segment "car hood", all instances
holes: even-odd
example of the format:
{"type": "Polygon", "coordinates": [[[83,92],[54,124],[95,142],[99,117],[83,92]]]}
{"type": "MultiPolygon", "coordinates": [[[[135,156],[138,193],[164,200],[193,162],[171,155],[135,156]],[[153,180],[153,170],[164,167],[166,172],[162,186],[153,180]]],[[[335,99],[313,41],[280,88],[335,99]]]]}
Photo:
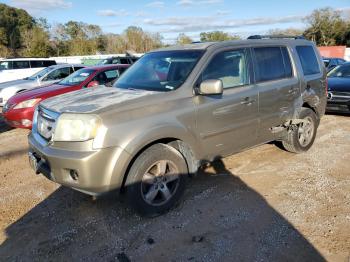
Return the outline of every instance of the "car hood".
{"type": "Polygon", "coordinates": [[[25,100],[37,98],[45,98],[47,97],[55,94],[61,90],[64,91],[64,89],[74,88],[76,86],[69,86],[53,84],[53,85],[35,88],[27,91],[21,92],[11,98],[11,103],[16,103],[16,104],[25,100]]]}
{"type": "Polygon", "coordinates": [[[332,77],[328,78],[328,87],[329,91],[347,92],[350,92],[350,78],[340,77],[332,77]]]}
{"type": "Polygon", "coordinates": [[[24,89],[38,85],[37,81],[21,79],[20,80],[16,80],[0,83],[0,92],[3,89],[11,87],[25,88],[24,89]]]}
{"type": "Polygon", "coordinates": [[[41,101],[41,105],[48,109],[61,113],[65,112],[80,113],[96,113],[110,106],[114,106],[116,105],[120,106],[125,103],[129,104],[133,102],[137,103],[141,97],[157,93],[160,93],[158,92],[139,90],[132,90],[122,89],[110,87],[93,87],[53,97],[42,102],[41,101]]]}

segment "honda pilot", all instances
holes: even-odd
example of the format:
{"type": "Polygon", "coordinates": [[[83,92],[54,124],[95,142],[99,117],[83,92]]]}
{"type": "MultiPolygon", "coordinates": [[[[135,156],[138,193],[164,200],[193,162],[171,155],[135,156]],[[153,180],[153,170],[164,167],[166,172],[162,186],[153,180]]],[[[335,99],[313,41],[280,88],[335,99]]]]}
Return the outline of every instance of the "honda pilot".
{"type": "Polygon", "coordinates": [[[295,153],[305,152],[313,145],[318,127],[326,106],[326,71],[316,47],[312,42],[301,39],[277,39],[254,37],[254,39],[235,41],[200,43],[165,48],[147,53],[125,72],[112,87],[85,89],[43,101],[36,109],[32,131],[29,136],[29,160],[35,171],[60,184],[94,196],[116,189],[126,193],[131,205],[141,214],[149,216],[166,212],[180,199],[184,192],[187,177],[196,173],[200,166],[211,161],[272,141],[280,141],[286,150],[295,153]]]}

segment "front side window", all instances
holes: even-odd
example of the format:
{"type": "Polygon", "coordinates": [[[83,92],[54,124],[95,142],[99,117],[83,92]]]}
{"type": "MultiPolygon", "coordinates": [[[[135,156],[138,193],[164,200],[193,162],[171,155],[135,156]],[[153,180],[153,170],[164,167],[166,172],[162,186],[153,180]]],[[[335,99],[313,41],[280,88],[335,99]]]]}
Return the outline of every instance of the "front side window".
{"type": "Polygon", "coordinates": [[[136,63],[125,72],[117,81],[114,86],[119,88],[132,89],[139,89],[162,92],[175,90],[183,84],[202,55],[204,51],[200,50],[182,50],[178,51],[160,51],[146,54],[136,63]]]}
{"type": "Polygon", "coordinates": [[[29,61],[13,61],[13,69],[25,69],[30,68],[29,61]]]}
{"type": "Polygon", "coordinates": [[[44,81],[49,81],[62,79],[70,75],[70,67],[66,67],[64,68],[60,68],[49,73],[44,79],[44,81]]]}
{"type": "Polygon", "coordinates": [[[256,81],[261,82],[281,79],[291,77],[292,75],[292,68],[288,52],[285,47],[261,47],[257,48],[254,48],[255,57],[256,61],[256,81]]]}
{"type": "Polygon", "coordinates": [[[202,81],[212,79],[217,79],[221,80],[223,84],[223,88],[228,88],[246,85],[250,83],[249,71],[247,53],[243,48],[242,50],[226,51],[215,55],[213,59],[211,60],[202,74],[202,81]]]}
{"type": "Polygon", "coordinates": [[[95,70],[93,69],[80,69],[67,77],[58,83],[58,84],[63,85],[76,85],[80,84],[86,80],[89,76],[95,72],[95,70]]]}
{"type": "Polygon", "coordinates": [[[314,50],[312,46],[297,46],[296,48],[302,67],[304,74],[305,75],[309,75],[316,74],[320,73],[320,70],[317,58],[314,50]]]}

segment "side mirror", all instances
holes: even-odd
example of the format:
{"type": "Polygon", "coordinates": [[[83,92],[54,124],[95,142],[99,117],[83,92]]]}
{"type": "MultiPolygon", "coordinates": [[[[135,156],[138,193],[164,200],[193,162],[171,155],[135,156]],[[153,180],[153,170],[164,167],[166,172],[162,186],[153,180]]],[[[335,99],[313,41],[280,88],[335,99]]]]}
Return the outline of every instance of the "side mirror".
{"type": "Polygon", "coordinates": [[[200,84],[199,91],[201,95],[219,95],[223,93],[223,84],[221,80],[217,79],[210,79],[204,81],[200,84]]]}
{"type": "Polygon", "coordinates": [[[87,86],[88,88],[92,87],[100,85],[99,84],[99,82],[97,81],[92,81],[90,82],[89,82],[87,86]]]}

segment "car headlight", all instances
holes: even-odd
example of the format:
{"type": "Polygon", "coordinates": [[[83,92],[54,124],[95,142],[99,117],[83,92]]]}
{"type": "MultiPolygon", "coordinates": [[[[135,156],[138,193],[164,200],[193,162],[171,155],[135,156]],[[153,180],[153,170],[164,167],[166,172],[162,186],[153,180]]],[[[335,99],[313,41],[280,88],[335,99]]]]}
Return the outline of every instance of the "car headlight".
{"type": "Polygon", "coordinates": [[[14,109],[18,109],[27,108],[33,107],[42,100],[40,98],[36,98],[34,99],[26,100],[19,103],[14,107],[14,109]]]}
{"type": "Polygon", "coordinates": [[[63,113],[58,119],[55,129],[53,137],[53,141],[86,141],[92,139],[96,137],[98,130],[102,125],[102,122],[100,118],[94,115],[84,114],[75,114],[63,113]]]}

